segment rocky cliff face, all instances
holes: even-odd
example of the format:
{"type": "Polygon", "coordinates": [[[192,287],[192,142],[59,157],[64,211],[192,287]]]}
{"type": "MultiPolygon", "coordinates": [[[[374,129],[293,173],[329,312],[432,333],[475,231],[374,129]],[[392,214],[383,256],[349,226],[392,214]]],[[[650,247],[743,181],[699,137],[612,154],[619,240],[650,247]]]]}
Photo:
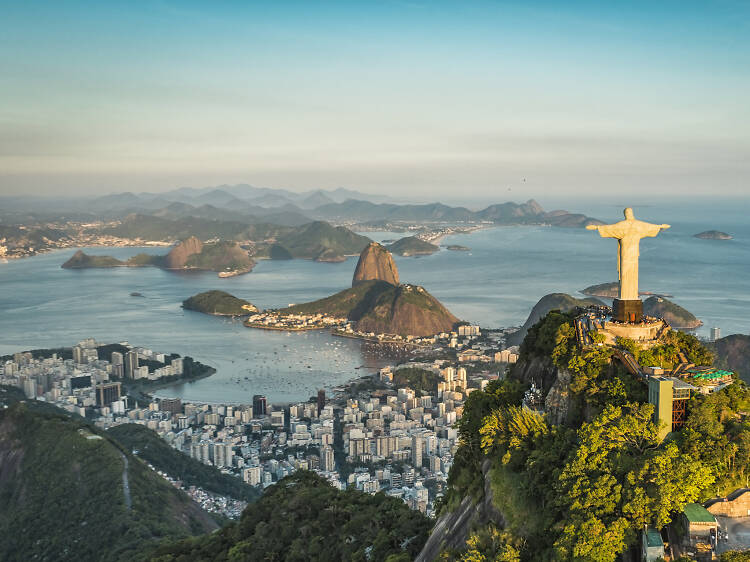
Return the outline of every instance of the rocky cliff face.
{"type": "Polygon", "coordinates": [[[203,243],[193,235],[174,246],[165,258],[165,267],[169,269],[178,269],[183,268],[186,266],[188,258],[195,254],[199,254],[203,248],[203,243]]]}
{"type": "Polygon", "coordinates": [[[564,424],[569,421],[569,415],[571,411],[572,397],[570,389],[571,373],[565,369],[558,369],[549,357],[532,357],[518,361],[513,370],[513,377],[527,384],[533,383],[540,388],[545,399],[544,404],[550,423],[557,425],[564,424]]]}
{"type": "Polygon", "coordinates": [[[437,559],[441,551],[445,549],[459,549],[465,547],[466,541],[472,528],[485,526],[489,523],[493,523],[501,528],[506,524],[502,515],[493,504],[493,495],[489,473],[491,468],[490,460],[485,460],[482,465],[485,492],[482,500],[476,503],[472,497],[466,496],[456,510],[441,516],[437,521],[425,545],[416,558],[414,562],[430,562],[437,559]]]}
{"type": "Polygon", "coordinates": [[[377,280],[384,281],[393,285],[399,285],[399,280],[398,271],[392,256],[385,247],[375,242],[371,242],[361,253],[353,276],[352,287],[360,283],[373,280],[377,280]]]}

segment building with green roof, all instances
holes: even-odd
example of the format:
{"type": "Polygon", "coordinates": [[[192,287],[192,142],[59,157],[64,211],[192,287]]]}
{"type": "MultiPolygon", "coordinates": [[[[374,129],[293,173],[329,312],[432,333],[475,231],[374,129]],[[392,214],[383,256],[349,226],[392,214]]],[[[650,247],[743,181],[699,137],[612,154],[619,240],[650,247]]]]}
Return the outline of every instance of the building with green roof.
{"type": "Polygon", "coordinates": [[[714,538],[718,530],[718,524],[716,519],[706,508],[699,504],[691,503],[685,506],[682,513],[684,526],[686,533],[684,541],[692,547],[700,543],[707,544],[712,544],[711,537],[713,533],[714,538]]]}
{"type": "Polygon", "coordinates": [[[654,562],[659,559],[663,559],[665,555],[665,546],[660,533],[657,529],[651,528],[647,528],[642,535],[642,559],[646,562],[654,562]]]}

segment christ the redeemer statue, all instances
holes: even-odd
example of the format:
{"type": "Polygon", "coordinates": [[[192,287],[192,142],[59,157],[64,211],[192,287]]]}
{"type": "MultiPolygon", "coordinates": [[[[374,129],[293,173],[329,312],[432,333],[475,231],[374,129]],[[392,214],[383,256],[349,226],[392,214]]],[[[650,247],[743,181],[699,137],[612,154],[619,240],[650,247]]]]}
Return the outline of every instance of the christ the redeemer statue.
{"type": "Polygon", "coordinates": [[[625,220],[610,225],[589,225],[585,228],[592,230],[597,230],[602,237],[618,239],[618,245],[619,299],[615,299],[613,306],[615,319],[622,321],[640,321],[642,317],[642,305],[639,297],[638,284],[638,274],[639,242],[642,237],[656,237],[662,229],[671,228],[668,224],[657,225],[641,221],[635,219],[632,208],[626,208],[624,212],[625,220]]]}

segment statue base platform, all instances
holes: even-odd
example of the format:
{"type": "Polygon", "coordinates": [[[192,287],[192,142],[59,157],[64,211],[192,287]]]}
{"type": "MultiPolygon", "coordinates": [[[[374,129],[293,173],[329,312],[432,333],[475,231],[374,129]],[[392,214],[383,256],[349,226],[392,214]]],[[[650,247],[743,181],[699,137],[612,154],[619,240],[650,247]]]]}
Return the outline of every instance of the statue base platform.
{"type": "Polygon", "coordinates": [[[616,322],[629,323],[637,324],[643,322],[643,304],[640,299],[628,300],[614,299],[613,306],[612,320],[616,322]]]}
{"type": "Polygon", "coordinates": [[[603,322],[602,326],[599,332],[605,336],[605,343],[608,345],[616,345],[616,341],[618,337],[625,338],[635,341],[643,348],[646,349],[658,344],[661,340],[661,336],[669,329],[669,325],[661,319],[657,320],[651,319],[637,323],[603,322]]]}

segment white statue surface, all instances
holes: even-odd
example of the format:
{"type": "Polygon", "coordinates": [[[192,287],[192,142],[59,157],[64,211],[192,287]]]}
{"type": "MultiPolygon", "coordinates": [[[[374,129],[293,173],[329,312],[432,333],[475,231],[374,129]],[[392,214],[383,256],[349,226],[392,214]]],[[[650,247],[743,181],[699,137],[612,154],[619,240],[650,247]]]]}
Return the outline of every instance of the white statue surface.
{"type": "Polygon", "coordinates": [[[657,236],[661,230],[671,227],[667,224],[658,225],[645,222],[635,219],[632,208],[627,207],[624,211],[625,220],[610,225],[589,225],[585,227],[589,230],[597,230],[601,237],[618,239],[619,300],[634,300],[639,299],[638,280],[639,244],[641,238],[657,236]]]}

